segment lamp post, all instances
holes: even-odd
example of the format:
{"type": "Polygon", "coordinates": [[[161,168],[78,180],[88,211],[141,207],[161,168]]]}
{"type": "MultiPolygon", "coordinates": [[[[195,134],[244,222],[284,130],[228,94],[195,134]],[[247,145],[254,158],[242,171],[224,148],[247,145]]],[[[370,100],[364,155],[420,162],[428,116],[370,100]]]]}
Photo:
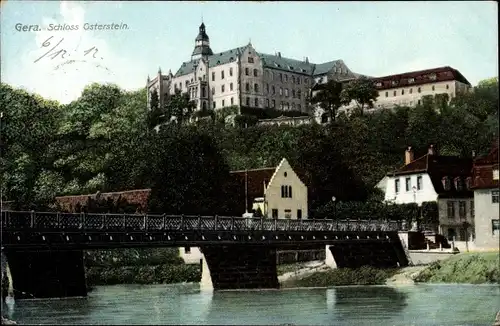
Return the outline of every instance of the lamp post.
{"type": "Polygon", "coordinates": [[[334,205],[334,219],[336,219],[336,197],[334,196],[332,196],[332,201],[334,205]]]}

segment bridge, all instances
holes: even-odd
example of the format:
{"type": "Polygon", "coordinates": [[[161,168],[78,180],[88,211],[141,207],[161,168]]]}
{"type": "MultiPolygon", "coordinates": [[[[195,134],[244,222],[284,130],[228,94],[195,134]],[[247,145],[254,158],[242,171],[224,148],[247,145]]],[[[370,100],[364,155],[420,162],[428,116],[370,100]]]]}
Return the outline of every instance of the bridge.
{"type": "Polygon", "coordinates": [[[146,215],[132,214],[104,214],[3,211],[1,215],[2,237],[2,250],[7,256],[16,288],[28,293],[37,293],[37,297],[86,295],[82,250],[142,247],[200,247],[203,253],[202,284],[215,289],[246,288],[279,288],[276,271],[276,248],[327,247],[327,252],[338,267],[358,267],[364,265],[383,267],[406,266],[408,262],[398,234],[403,228],[402,222],[396,221],[345,220],[294,220],[213,216],[146,215]]]}

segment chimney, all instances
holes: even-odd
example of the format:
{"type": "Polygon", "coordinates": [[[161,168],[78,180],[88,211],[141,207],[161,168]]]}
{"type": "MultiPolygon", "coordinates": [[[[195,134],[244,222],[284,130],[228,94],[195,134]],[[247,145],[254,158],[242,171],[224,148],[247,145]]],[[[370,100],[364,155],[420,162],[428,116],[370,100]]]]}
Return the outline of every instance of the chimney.
{"type": "Polygon", "coordinates": [[[405,165],[407,165],[413,161],[414,159],[414,154],[413,150],[410,145],[407,150],[405,152],[405,165]]]}
{"type": "Polygon", "coordinates": [[[429,147],[428,151],[428,155],[438,155],[437,151],[432,143],[429,147]]]}
{"type": "Polygon", "coordinates": [[[306,57],[305,62],[308,63],[309,63],[308,57],[306,57]]]}
{"type": "Polygon", "coordinates": [[[281,52],[277,52],[279,58],[280,57],[281,59],[281,52]]]}

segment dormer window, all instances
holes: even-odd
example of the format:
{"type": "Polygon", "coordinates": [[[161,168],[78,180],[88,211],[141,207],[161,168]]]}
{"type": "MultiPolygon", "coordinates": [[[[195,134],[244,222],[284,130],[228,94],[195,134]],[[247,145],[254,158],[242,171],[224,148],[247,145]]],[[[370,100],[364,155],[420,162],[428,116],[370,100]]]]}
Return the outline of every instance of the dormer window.
{"type": "Polygon", "coordinates": [[[450,178],[446,176],[447,177],[443,177],[442,180],[443,189],[446,191],[450,191],[451,189],[451,185],[450,178]]]}
{"type": "Polygon", "coordinates": [[[415,79],[413,78],[409,78],[408,81],[408,83],[414,83],[415,81],[415,79]]]}
{"type": "Polygon", "coordinates": [[[472,186],[472,177],[467,177],[465,181],[465,185],[467,190],[471,190],[472,186]]]}
{"type": "Polygon", "coordinates": [[[382,85],[382,83],[381,82],[377,82],[376,85],[376,87],[381,87],[382,85]]]}
{"type": "Polygon", "coordinates": [[[398,82],[394,80],[392,82],[392,86],[394,86],[398,85],[398,82]]]}
{"type": "Polygon", "coordinates": [[[254,63],[254,61],[253,57],[250,57],[249,55],[248,59],[248,63],[254,63]]]}
{"type": "Polygon", "coordinates": [[[430,74],[429,77],[430,80],[436,80],[437,78],[436,74],[430,74]]]}
{"type": "Polygon", "coordinates": [[[456,177],[454,180],[455,189],[458,191],[462,191],[464,187],[463,186],[463,181],[461,177],[456,177]]]}
{"type": "Polygon", "coordinates": [[[496,168],[494,168],[492,172],[493,176],[493,180],[499,180],[499,171],[498,167],[496,168]]]}

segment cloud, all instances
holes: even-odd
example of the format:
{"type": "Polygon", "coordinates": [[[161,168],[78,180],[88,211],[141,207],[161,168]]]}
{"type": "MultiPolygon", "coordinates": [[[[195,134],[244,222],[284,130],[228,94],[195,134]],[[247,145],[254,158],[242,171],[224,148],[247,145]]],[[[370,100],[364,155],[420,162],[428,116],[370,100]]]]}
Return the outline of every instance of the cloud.
{"type": "MultiPolygon", "coordinates": [[[[44,17],[42,25],[45,30],[34,33],[34,44],[28,44],[33,50],[24,55],[21,61],[22,65],[16,72],[16,76],[7,76],[8,82],[13,85],[24,88],[28,91],[37,93],[44,97],[54,99],[64,103],[68,103],[77,98],[85,86],[93,82],[104,83],[119,83],[122,88],[137,88],[140,81],[130,76],[135,66],[124,57],[116,53],[109,45],[105,38],[112,35],[110,31],[96,31],[84,30],[85,18],[85,3],[61,1],[59,8],[59,16],[44,17]],[[78,30],[56,31],[50,31],[46,29],[51,24],[80,26],[78,30]],[[60,50],[66,50],[54,58],[50,57],[60,50]],[[59,43],[59,45],[47,55],[42,56],[50,50],[59,43]]],[[[141,73],[136,69],[135,76],[141,73]]]]}

